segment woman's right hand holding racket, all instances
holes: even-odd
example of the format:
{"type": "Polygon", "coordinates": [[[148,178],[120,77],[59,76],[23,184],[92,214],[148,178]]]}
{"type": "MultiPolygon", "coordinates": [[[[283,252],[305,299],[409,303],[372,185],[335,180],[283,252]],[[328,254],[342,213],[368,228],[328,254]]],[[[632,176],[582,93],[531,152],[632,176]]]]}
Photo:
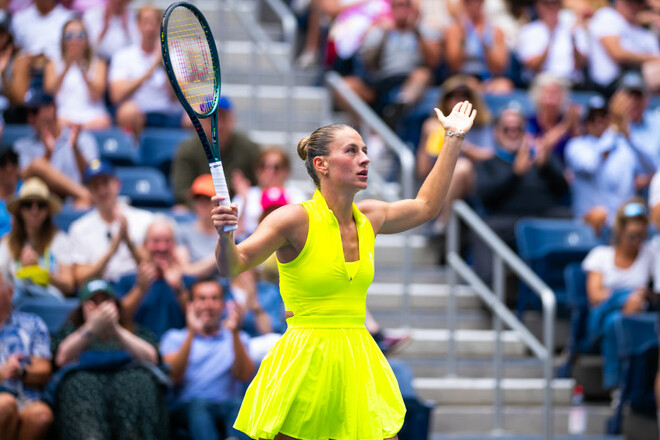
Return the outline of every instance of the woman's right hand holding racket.
{"type": "Polygon", "coordinates": [[[238,208],[235,203],[228,206],[222,204],[224,197],[217,195],[212,197],[212,200],[214,207],[212,211],[212,218],[214,226],[219,236],[225,236],[233,232],[233,230],[227,232],[223,231],[225,226],[236,226],[238,223],[238,208]]]}

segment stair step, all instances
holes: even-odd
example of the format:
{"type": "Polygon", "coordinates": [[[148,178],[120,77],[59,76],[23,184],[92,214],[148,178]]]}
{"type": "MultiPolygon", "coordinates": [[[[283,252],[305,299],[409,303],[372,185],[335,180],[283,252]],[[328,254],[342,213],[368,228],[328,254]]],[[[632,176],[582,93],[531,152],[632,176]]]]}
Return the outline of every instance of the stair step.
{"type": "MultiPolygon", "coordinates": [[[[293,91],[292,112],[323,115],[327,110],[328,93],[324,88],[307,86],[294,86],[293,91]]],[[[258,107],[261,111],[269,111],[279,113],[283,112],[286,107],[286,100],[288,96],[288,91],[287,87],[274,85],[259,85],[255,87],[256,99],[258,107]]],[[[222,89],[222,93],[230,97],[238,111],[242,111],[249,110],[252,99],[252,86],[243,84],[223,84],[222,89]]]]}
{"type": "MultiPolygon", "coordinates": [[[[377,235],[375,243],[375,265],[400,265],[404,257],[403,248],[405,237],[403,234],[395,234],[391,235],[377,235]]],[[[416,267],[421,266],[436,266],[437,260],[437,256],[434,249],[429,246],[429,240],[425,235],[415,234],[410,236],[411,256],[412,265],[416,267]]]]}
{"type": "MultiPolygon", "coordinates": [[[[410,296],[410,305],[412,310],[433,310],[440,311],[446,309],[448,302],[450,289],[448,285],[442,284],[412,283],[409,290],[410,296]]],[[[379,310],[400,310],[403,305],[403,284],[399,283],[388,283],[374,282],[370,287],[367,294],[367,304],[370,309],[379,310]]],[[[478,309],[482,310],[482,304],[480,299],[469,286],[462,285],[456,285],[456,300],[458,309],[478,309]]]]}
{"type": "MultiPolygon", "coordinates": [[[[504,359],[503,370],[503,377],[510,378],[538,378],[543,377],[543,366],[540,360],[533,358],[515,358],[511,359],[504,359]]],[[[446,358],[439,359],[434,357],[426,358],[408,358],[404,360],[412,370],[415,377],[446,377],[449,372],[449,367],[446,358]]],[[[493,377],[493,359],[480,359],[458,358],[456,367],[462,377],[471,378],[493,377]]],[[[398,354],[393,356],[387,356],[390,358],[398,358],[398,354]]]]}
{"type": "MultiPolygon", "coordinates": [[[[542,431],[544,413],[542,407],[526,406],[504,406],[503,411],[503,432],[495,434],[493,432],[494,410],[493,406],[480,406],[450,407],[437,405],[433,412],[431,427],[433,434],[428,440],[481,440],[485,438],[492,438],[512,440],[526,440],[539,439],[542,431]]],[[[622,440],[623,436],[611,436],[605,435],[605,425],[607,418],[613,414],[610,406],[593,406],[589,405],[585,407],[587,414],[587,425],[585,434],[580,436],[572,435],[569,439],[600,440],[622,440]]],[[[568,439],[568,417],[569,407],[555,407],[553,413],[553,438],[557,439],[564,438],[568,439]]]]}
{"type": "MultiPolygon", "coordinates": [[[[431,309],[420,309],[411,311],[410,322],[414,322],[415,328],[426,329],[442,329],[448,327],[447,316],[445,312],[431,309]]],[[[487,330],[492,329],[492,321],[486,310],[460,310],[457,319],[457,324],[459,329],[466,329],[487,330]]],[[[405,320],[400,310],[380,309],[369,309],[375,319],[382,328],[396,328],[405,326],[405,320]]]]}
{"type": "MultiPolygon", "coordinates": [[[[441,329],[428,330],[424,329],[387,329],[388,335],[403,337],[407,335],[410,339],[397,355],[403,358],[420,357],[425,358],[446,356],[448,349],[449,331],[441,329]]],[[[492,357],[494,352],[495,331],[486,330],[456,330],[456,347],[458,356],[463,357],[477,358],[492,357]]],[[[502,334],[502,348],[504,357],[517,358],[527,356],[527,350],[524,344],[514,332],[505,330],[502,334]]]]}
{"type": "MultiPolygon", "coordinates": [[[[424,399],[434,401],[441,407],[468,405],[480,405],[493,402],[495,381],[491,378],[416,378],[412,381],[418,395],[424,399]]],[[[543,401],[545,380],[534,378],[529,379],[511,378],[502,379],[503,403],[507,405],[518,405],[535,406],[542,405],[543,401]]],[[[553,384],[553,402],[555,406],[565,406],[570,405],[574,383],[574,379],[554,379],[553,384]]]]}

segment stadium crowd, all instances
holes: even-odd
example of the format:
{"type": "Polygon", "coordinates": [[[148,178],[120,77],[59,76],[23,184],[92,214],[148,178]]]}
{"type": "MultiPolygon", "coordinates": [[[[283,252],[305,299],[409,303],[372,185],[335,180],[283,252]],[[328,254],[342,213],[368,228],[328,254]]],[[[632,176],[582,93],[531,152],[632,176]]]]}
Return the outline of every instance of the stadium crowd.
{"type": "MultiPolygon", "coordinates": [[[[150,5],[133,8],[129,0],[0,0],[0,127],[30,127],[10,143],[0,137],[0,437],[4,439],[136,439],[160,439],[183,434],[195,439],[247,438],[231,428],[244,391],[262,358],[287,328],[274,258],[234,279],[219,278],[213,254],[217,235],[210,219],[211,198],[215,193],[199,138],[191,130],[174,153],[163,177],[174,196],[156,209],[122,197],[122,176],[116,164],[102,156],[98,142],[109,132],[127,139],[136,150],[147,128],[188,130],[192,125],[172,93],[162,65],[159,36],[161,11],[150,5]],[[42,318],[66,305],[72,309],[66,321],[47,326],[42,318]],[[69,222],[61,222],[63,212],[76,213],[69,222]]],[[[468,134],[451,183],[448,200],[466,199],[505,242],[516,249],[515,224],[524,217],[569,218],[589,225],[598,241],[583,260],[589,309],[588,341],[605,358],[603,388],[615,391],[621,382],[614,329],[617,319],[657,309],[660,290],[660,243],[648,238],[660,228],[660,119],[655,92],[660,91],[660,8],[656,0],[509,0],[290,0],[303,30],[298,68],[335,69],[364,101],[370,104],[415,152],[417,178],[426,177],[442,146],[445,132],[430,112],[436,105],[446,113],[458,102],[469,99],[479,112],[474,127],[468,134]]],[[[288,180],[292,166],[286,150],[257,144],[236,128],[235,104],[225,95],[219,102],[219,144],[233,199],[241,207],[237,240],[245,239],[273,209],[309,198],[308,188],[297,187],[288,180]]],[[[367,327],[386,354],[401,341],[388,337],[369,315],[367,327]]],[[[414,398],[407,364],[391,360],[405,397],[414,398]]],[[[491,279],[491,256],[481,251],[472,253],[472,265],[485,280],[491,279]]],[[[447,208],[428,227],[429,236],[444,236],[449,212],[447,208]]],[[[203,130],[210,131],[210,120],[202,120],[203,130]]],[[[660,375],[655,392],[660,401],[660,375]]]]}

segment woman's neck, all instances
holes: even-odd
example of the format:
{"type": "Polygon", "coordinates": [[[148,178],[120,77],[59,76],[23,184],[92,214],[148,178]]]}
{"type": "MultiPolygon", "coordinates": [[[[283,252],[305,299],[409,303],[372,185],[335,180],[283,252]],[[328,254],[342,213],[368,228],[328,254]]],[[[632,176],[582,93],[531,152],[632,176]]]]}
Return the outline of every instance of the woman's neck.
{"type": "Polygon", "coordinates": [[[26,224],[26,233],[28,242],[33,246],[37,244],[39,240],[40,236],[40,227],[28,227],[26,224]]]}
{"type": "Polygon", "coordinates": [[[329,208],[334,214],[340,225],[346,225],[353,221],[352,207],[354,200],[354,194],[341,193],[340,191],[335,189],[323,188],[321,192],[329,208]]]}

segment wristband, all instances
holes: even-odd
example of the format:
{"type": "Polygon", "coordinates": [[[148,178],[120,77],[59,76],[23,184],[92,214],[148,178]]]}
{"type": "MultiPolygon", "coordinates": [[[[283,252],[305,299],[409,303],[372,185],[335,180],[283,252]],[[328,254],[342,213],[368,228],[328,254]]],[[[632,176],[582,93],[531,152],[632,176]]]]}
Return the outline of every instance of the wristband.
{"type": "Polygon", "coordinates": [[[445,134],[449,137],[454,137],[463,139],[465,137],[465,133],[461,130],[458,130],[458,132],[453,132],[449,130],[447,130],[445,134]]]}

